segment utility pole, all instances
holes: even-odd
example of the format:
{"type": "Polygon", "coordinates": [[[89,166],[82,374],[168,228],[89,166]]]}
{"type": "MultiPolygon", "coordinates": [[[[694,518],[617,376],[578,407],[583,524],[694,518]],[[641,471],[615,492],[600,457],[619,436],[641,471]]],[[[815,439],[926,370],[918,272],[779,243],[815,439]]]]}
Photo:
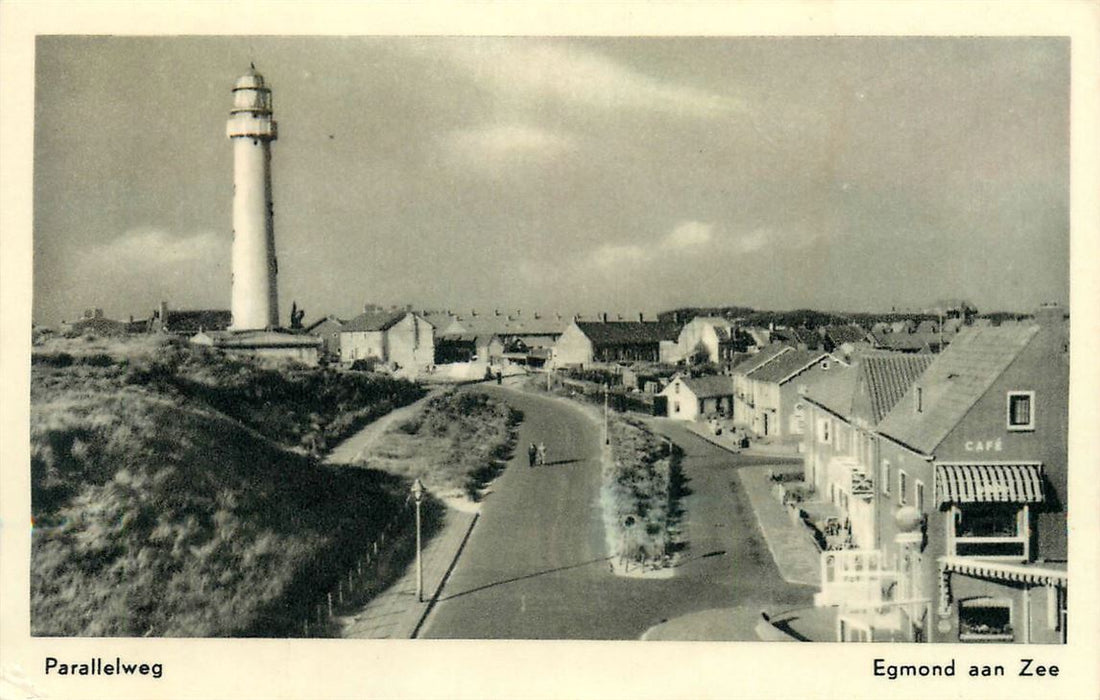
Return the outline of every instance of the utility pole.
{"type": "Polygon", "coordinates": [[[422,556],[421,533],[421,505],[424,489],[422,482],[417,477],[412,486],[412,494],[414,498],[416,506],[415,512],[416,524],[416,549],[417,557],[416,561],[417,571],[417,602],[423,602],[423,575],[422,556]]]}
{"type": "Polygon", "coordinates": [[[605,383],[604,417],[604,445],[610,445],[609,424],[609,391],[610,387],[609,383],[605,383]]]}

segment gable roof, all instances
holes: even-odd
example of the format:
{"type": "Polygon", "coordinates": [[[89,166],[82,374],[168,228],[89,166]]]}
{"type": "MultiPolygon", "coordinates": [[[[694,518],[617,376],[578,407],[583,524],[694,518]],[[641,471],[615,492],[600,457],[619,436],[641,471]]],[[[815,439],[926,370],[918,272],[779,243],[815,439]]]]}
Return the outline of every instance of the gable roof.
{"type": "Polygon", "coordinates": [[[334,316],[327,316],[313,322],[304,328],[303,331],[308,334],[314,333],[316,329],[327,323],[332,325],[337,328],[342,327],[345,322],[334,316]]]}
{"type": "Polygon", "coordinates": [[[663,341],[675,342],[678,338],[681,326],[675,323],[660,322],[619,321],[597,322],[588,322],[576,321],[576,325],[592,343],[594,347],[617,345],[633,345],[654,344],[663,341]]]}
{"type": "Polygon", "coordinates": [[[874,424],[879,423],[900,400],[914,381],[924,373],[933,360],[933,355],[870,355],[863,357],[859,365],[862,380],[868,389],[872,411],[871,419],[874,424]]]}
{"type": "Polygon", "coordinates": [[[794,350],[791,346],[781,343],[773,343],[764,347],[758,352],[751,355],[746,359],[735,367],[735,372],[746,375],[778,357],[782,354],[794,350]]]}
{"type": "Polygon", "coordinates": [[[782,384],[811,365],[828,356],[826,353],[820,351],[802,350],[793,350],[783,353],[774,360],[751,372],[749,376],[754,380],[782,384]]]}
{"type": "Polygon", "coordinates": [[[854,325],[833,325],[825,328],[824,334],[830,341],[836,345],[841,345],[845,343],[856,343],[865,340],[867,336],[867,332],[861,327],[854,325]]]}
{"type": "Polygon", "coordinates": [[[365,312],[346,322],[341,329],[341,332],[387,331],[412,312],[401,310],[399,311],[377,312],[365,312]]]}
{"type": "Polygon", "coordinates": [[[732,377],[724,375],[711,375],[699,377],[678,377],[690,390],[697,398],[707,398],[719,396],[729,396],[734,393],[732,377]]]}
{"type": "Polygon", "coordinates": [[[806,399],[829,410],[833,413],[847,419],[852,416],[855,395],[860,371],[857,366],[846,366],[840,365],[807,388],[805,395],[806,399]]]}
{"type": "Polygon", "coordinates": [[[935,358],[920,378],[909,387],[905,394],[880,423],[879,432],[923,454],[931,454],[935,449],[1035,336],[1039,329],[1035,324],[1004,327],[971,327],[961,332],[947,349],[935,358]],[[912,398],[917,388],[921,387],[923,410],[917,414],[912,398]]]}

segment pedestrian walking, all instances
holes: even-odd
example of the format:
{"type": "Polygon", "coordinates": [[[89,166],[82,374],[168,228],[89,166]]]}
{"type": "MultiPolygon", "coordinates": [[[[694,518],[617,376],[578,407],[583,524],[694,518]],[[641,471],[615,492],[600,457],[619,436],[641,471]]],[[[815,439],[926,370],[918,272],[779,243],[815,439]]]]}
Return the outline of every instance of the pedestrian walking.
{"type": "Polygon", "coordinates": [[[535,444],[536,443],[531,443],[528,449],[529,463],[529,467],[534,467],[536,463],[537,453],[538,449],[535,444]]]}
{"type": "Polygon", "coordinates": [[[540,442],[537,448],[538,462],[539,465],[546,465],[546,448],[544,443],[540,442]]]}

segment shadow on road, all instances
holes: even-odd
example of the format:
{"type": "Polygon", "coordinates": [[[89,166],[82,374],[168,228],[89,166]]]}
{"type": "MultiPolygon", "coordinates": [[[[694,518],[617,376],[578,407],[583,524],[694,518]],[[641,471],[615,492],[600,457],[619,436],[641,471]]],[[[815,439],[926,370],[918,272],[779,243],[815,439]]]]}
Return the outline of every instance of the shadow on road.
{"type": "Polygon", "coordinates": [[[516,582],[558,572],[579,568],[602,562],[609,561],[612,557],[603,557],[580,563],[545,570],[521,576],[510,578],[476,587],[471,589],[440,598],[439,601],[447,601],[484,590],[491,588],[516,582]]]}
{"type": "Polygon", "coordinates": [[[570,464],[577,463],[582,460],[576,459],[565,459],[561,460],[546,462],[538,466],[552,466],[570,464]]]}

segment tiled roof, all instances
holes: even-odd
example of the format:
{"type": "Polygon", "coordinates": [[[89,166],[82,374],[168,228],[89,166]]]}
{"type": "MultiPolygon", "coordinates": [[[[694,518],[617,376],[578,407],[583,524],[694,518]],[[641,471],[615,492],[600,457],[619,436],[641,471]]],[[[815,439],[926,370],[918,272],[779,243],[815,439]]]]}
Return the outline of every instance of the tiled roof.
{"type": "Polygon", "coordinates": [[[583,322],[579,321],[575,324],[589,339],[595,347],[617,345],[636,345],[656,343],[660,341],[676,341],[682,328],[679,324],[663,322],[614,321],[604,322],[583,322]]]}
{"type": "Polygon", "coordinates": [[[934,356],[917,354],[907,355],[869,355],[862,358],[859,364],[859,369],[862,375],[861,379],[867,387],[871,402],[872,410],[871,420],[876,425],[895,406],[911,385],[928,367],[932,362],[934,356]]]}
{"type": "Polygon", "coordinates": [[[876,345],[884,348],[901,351],[928,351],[941,345],[942,338],[940,334],[934,333],[916,332],[910,333],[902,331],[882,334],[875,334],[876,345]]]}
{"type": "Polygon", "coordinates": [[[757,369],[782,354],[794,350],[789,345],[778,343],[774,343],[764,347],[758,352],[751,355],[746,359],[735,367],[736,372],[740,374],[745,375],[757,369]]]}
{"type": "Polygon", "coordinates": [[[304,328],[304,333],[314,333],[316,329],[325,324],[329,324],[337,328],[341,327],[345,322],[333,316],[328,316],[315,321],[304,328]]]}
{"type": "Polygon", "coordinates": [[[753,371],[749,376],[756,381],[783,383],[793,375],[800,372],[809,365],[828,355],[820,351],[802,350],[792,350],[781,355],[774,360],[753,371]]]}
{"type": "Polygon", "coordinates": [[[232,322],[232,312],[228,310],[170,310],[167,315],[167,331],[174,333],[196,333],[201,330],[212,331],[219,331],[228,329],[232,322]]]}
{"type": "Polygon", "coordinates": [[[402,310],[400,311],[378,312],[365,312],[346,322],[340,332],[386,331],[412,312],[402,310]]]}
{"type": "Polygon", "coordinates": [[[544,318],[499,316],[494,314],[465,317],[456,319],[458,324],[462,326],[468,332],[480,334],[492,334],[504,336],[515,335],[548,335],[553,336],[560,335],[569,322],[553,316],[544,318]]]}
{"type": "Polygon", "coordinates": [[[863,328],[853,325],[838,325],[826,327],[825,331],[826,337],[830,339],[835,345],[840,345],[846,343],[855,343],[865,340],[867,333],[863,328]]]}
{"type": "Polygon", "coordinates": [[[1037,333],[1038,325],[1018,325],[1007,327],[971,327],[960,332],[950,346],[932,362],[919,379],[911,385],[902,398],[878,425],[880,432],[924,454],[931,454],[1037,333]],[[917,414],[913,396],[918,386],[922,391],[922,411],[917,414]]]}
{"type": "Polygon", "coordinates": [[[691,391],[697,398],[706,398],[718,396],[729,396],[734,393],[732,377],[723,375],[712,375],[694,378],[684,377],[679,378],[691,391]]]}
{"type": "Polygon", "coordinates": [[[858,366],[847,366],[839,365],[808,387],[805,395],[807,399],[826,408],[841,417],[848,418],[853,415],[853,401],[857,385],[859,371],[858,366]]]}

